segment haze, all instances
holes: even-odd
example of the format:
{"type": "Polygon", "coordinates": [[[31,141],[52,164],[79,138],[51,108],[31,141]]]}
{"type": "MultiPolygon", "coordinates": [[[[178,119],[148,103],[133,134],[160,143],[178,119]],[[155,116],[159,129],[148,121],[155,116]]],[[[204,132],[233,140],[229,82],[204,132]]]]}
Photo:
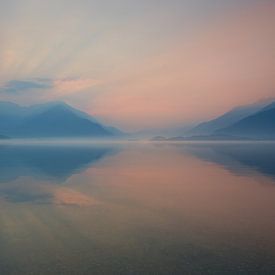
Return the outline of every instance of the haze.
{"type": "Polygon", "coordinates": [[[275,38],[274,34],[275,16],[275,5],[274,1],[234,0],[197,0],[193,1],[175,0],[167,1],[143,0],[139,1],[125,0],[114,1],[100,0],[91,1],[85,0],[76,1],[2,0],[0,12],[0,99],[27,105],[55,100],[62,100],[99,118],[106,123],[120,127],[125,130],[138,130],[146,128],[180,126],[192,122],[211,118],[235,106],[254,102],[266,98],[274,96],[274,74],[275,70],[274,57],[275,38]]]}

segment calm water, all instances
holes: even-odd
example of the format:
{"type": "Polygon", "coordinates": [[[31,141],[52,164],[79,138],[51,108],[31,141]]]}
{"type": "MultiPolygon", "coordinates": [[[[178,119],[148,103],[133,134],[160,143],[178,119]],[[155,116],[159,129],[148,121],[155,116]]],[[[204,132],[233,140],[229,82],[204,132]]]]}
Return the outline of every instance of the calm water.
{"type": "Polygon", "coordinates": [[[0,274],[155,274],[275,274],[275,144],[202,144],[148,144],[60,146],[24,145],[0,145],[0,274]]]}

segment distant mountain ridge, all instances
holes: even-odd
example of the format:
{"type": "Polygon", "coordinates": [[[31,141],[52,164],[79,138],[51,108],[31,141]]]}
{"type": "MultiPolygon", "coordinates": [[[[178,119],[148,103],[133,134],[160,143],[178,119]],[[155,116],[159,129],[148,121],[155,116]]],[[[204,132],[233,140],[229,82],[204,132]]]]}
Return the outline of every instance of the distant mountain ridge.
{"type": "Polygon", "coordinates": [[[208,141],[245,140],[275,140],[275,100],[270,99],[254,104],[252,104],[235,108],[228,112],[210,121],[201,123],[183,135],[168,138],[161,136],[156,136],[150,140],[155,141],[208,141]]]}
{"type": "Polygon", "coordinates": [[[242,119],[228,127],[216,131],[216,134],[230,135],[244,137],[252,138],[269,139],[275,139],[275,102],[274,102],[255,114],[254,114],[242,119]]]}
{"type": "Polygon", "coordinates": [[[187,135],[192,136],[197,135],[195,136],[202,135],[211,135],[215,133],[217,131],[223,128],[226,128],[239,121],[242,119],[254,114],[260,111],[274,101],[273,99],[269,99],[269,100],[262,101],[257,103],[237,107],[214,119],[206,122],[203,122],[198,125],[187,132],[187,135]]]}
{"type": "Polygon", "coordinates": [[[112,127],[103,125],[89,115],[72,107],[65,103],[61,102],[53,102],[26,107],[20,106],[14,103],[6,102],[0,102],[0,131],[1,135],[16,138],[27,138],[58,137],[62,138],[71,137],[115,137],[123,134],[120,130],[112,127]]]}

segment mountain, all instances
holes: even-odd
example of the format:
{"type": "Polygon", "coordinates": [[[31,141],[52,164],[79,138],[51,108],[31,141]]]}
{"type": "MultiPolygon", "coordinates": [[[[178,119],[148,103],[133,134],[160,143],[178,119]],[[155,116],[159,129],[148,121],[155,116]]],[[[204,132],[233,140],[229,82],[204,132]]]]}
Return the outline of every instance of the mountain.
{"type": "Polygon", "coordinates": [[[204,122],[198,125],[192,129],[187,133],[189,136],[200,135],[210,135],[217,131],[217,130],[228,127],[244,118],[254,114],[258,112],[263,108],[270,104],[273,100],[266,100],[257,103],[243,106],[237,107],[214,119],[206,122],[204,122]]]}
{"type": "Polygon", "coordinates": [[[257,113],[244,118],[228,127],[221,129],[216,131],[216,134],[230,135],[235,136],[251,138],[270,139],[275,139],[275,102],[270,104],[257,113]]]}
{"type": "Polygon", "coordinates": [[[103,125],[89,115],[74,108],[62,102],[54,102],[26,107],[23,107],[13,103],[7,102],[0,102],[0,132],[4,135],[16,138],[27,138],[58,137],[62,138],[71,137],[113,137],[118,136],[123,133],[118,129],[103,125]]]}

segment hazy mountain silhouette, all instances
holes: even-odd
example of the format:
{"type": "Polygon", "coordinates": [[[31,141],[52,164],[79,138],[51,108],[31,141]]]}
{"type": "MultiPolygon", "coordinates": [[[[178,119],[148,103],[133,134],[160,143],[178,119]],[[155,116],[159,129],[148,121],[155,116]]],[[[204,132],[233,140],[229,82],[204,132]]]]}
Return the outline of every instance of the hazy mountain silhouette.
{"type": "Polygon", "coordinates": [[[36,146],[18,145],[14,146],[4,145],[0,147],[0,182],[6,182],[14,180],[22,176],[30,176],[42,179],[48,179],[60,182],[64,181],[72,175],[81,171],[87,168],[106,157],[116,153],[118,149],[111,146],[99,146],[95,147],[87,146],[36,146]]]}
{"type": "Polygon", "coordinates": [[[258,112],[241,120],[226,128],[216,131],[217,134],[245,137],[252,138],[275,139],[275,102],[263,108],[260,112],[258,112]]]}
{"type": "Polygon", "coordinates": [[[118,129],[103,125],[87,114],[76,109],[62,102],[55,102],[27,107],[23,107],[13,103],[7,102],[0,102],[0,131],[2,135],[18,138],[43,137],[114,137],[123,133],[118,129]]]}
{"type": "Polygon", "coordinates": [[[267,100],[265,101],[264,101],[253,104],[237,107],[214,119],[206,122],[204,122],[198,125],[189,131],[188,130],[187,135],[191,136],[198,135],[211,135],[217,131],[218,130],[228,127],[244,118],[254,114],[258,112],[263,108],[270,104],[273,100],[267,100]]]}
{"type": "Polygon", "coordinates": [[[275,178],[275,144],[269,143],[259,143],[219,144],[207,144],[185,145],[184,150],[199,158],[203,160],[212,162],[221,165],[226,169],[231,172],[235,174],[242,175],[250,175],[256,172],[260,173],[263,175],[273,178],[275,178]]]}

